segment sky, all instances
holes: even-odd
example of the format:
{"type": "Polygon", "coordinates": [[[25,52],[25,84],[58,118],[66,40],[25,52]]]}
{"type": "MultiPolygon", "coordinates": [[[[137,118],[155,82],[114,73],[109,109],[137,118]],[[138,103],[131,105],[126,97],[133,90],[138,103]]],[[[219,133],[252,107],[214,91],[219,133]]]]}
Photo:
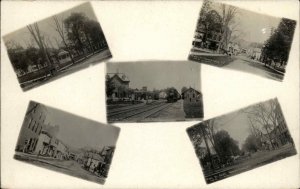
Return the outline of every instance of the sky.
{"type": "MultiPolygon", "coordinates": [[[[52,44],[54,48],[58,48],[57,44],[54,38],[55,38],[60,42],[62,41],[61,38],[58,33],[55,29],[55,23],[52,17],[53,15],[40,21],[37,21],[39,28],[42,34],[48,37],[52,44]]],[[[97,19],[92,8],[90,3],[85,3],[80,5],[56,15],[58,19],[58,20],[62,20],[66,18],[71,15],[71,13],[77,12],[83,13],[89,18],[97,21],[97,19]]],[[[26,26],[25,27],[20,29],[5,36],[4,37],[4,41],[7,41],[12,39],[21,45],[21,46],[26,47],[26,43],[29,43],[32,39],[32,37],[26,26]]],[[[36,43],[34,40],[33,44],[37,47],[36,43]]]]}
{"type": "MultiPolygon", "coordinates": [[[[239,24],[238,29],[242,31],[243,31],[244,35],[240,35],[242,36],[241,38],[247,41],[252,42],[264,43],[270,36],[270,32],[272,27],[276,29],[281,19],[276,17],[266,15],[253,12],[254,11],[249,11],[244,9],[238,8],[237,14],[235,18],[235,22],[239,24]]],[[[214,9],[221,15],[220,3],[217,3],[213,2],[211,7],[214,9]]]]}
{"type": "MultiPolygon", "coordinates": [[[[250,126],[251,128],[251,123],[248,117],[249,116],[247,112],[252,111],[255,104],[249,106],[244,108],[224,115],[214,118],[212,119],[215,119],[214,124],[215,132],[222,130],[223,130],[227,131],[232,138],[237,141],[238,141],[239,148],[241,149],[243,144],[246,139],[251,133],[250,126]]],[[[264,102],[261,102],[267,110],[269,112],[271,109],[270,102],[273,101],[278,102],[275,98],[264,102]]],[[[254,123],[256,127],[260,128],[263,133],[262,126],[254,123]]],[[[205,147],[204,141],[203,143],[202,141],[201,146],[205,147]]],[[[211,146],[210,142],[208,146],[211,146]]]]}
{"type": "Polygon", "coordinates": [[[50,125],[59,125],[59,129],[58,133],[56,137],[62,141],[66,146],[77,149],[86,147],[95,149],[100,150],[105,146],[115,146],[119,133],[119,129],[115,127],[96,122],[91,120],[74,115],[57,109],[46,106],[47,112],[45,123],[47,124],[50,123],[50,125]]]}
{"type": "Polygon", "coordinates": [[[111,63],[107,64],[107,73],[117,73],[115,72],[123,73],[130,79],[129,87],[136,90],[136,88],[140,89],[144,86],[147,86],[148,90],[158,89],[163,89],[169,87],[175,87],[180,93],[182,86],[191,87],[201,92],[200,64],[192,62],[186,61],[150,61],[146,62],[131,62],[115,63],[111,63]]]}

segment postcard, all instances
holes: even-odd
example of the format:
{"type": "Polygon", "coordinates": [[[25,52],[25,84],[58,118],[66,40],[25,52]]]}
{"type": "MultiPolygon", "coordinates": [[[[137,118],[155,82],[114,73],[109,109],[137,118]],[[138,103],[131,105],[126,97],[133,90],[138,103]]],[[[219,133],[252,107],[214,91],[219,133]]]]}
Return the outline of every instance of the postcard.
{"type": "Polygon", "coordinates": [[[14,158],[21,161],[77,177],[102,184],[104,184],[106,178],[111,164],[120,130],[118,127],[110,126],[87,119],[35,102],[31,101],[28,107],[21,129],[16,146],[14,158]]]}
{"type": "Polygon", "coordinates": [[[138,62],[107,63],[106,84],[106,94],[107,118],[108,122],[140,122],[163,121],[173,121],[198,120],[204,117],[201,87],[200,65],[196,63],[185,61],[142,61],[138,62]]]}
{"type": "Polygon", "coordinates": [[[58,14],[29,25],[21,29],[6,35],[3,38],[7,49],[7,53],[17,77],[19,84],[24,91],[62,76],[88,66],[94,63],[102,61],[112,57],[102,29],[94,13],[90,3],[85,3],[78,6],[58,14]]]}
{"type": "Polygon", "coordinates": [[[224,68],[228,69],[232,69],[257,75],[279,81],[283,81],[293,39],[294,32],[296,25],[296,21],[285,18],[279,18],[253,12],[229,5],[215,2],[209,0],[205,0],[202,7],[197,24],[191,50],[188,59],[197,62],[224,68]]]}
{"type": "Polygon", "coordinates": [[[279,103],[277,99],[272,99],[267,101],[252,105],[234,112],[204,121],[187,129],[188,135],[193,145],[204,175],[206,183],[209,184],[229,177],[279,160],[297,154],[294,142],[289,131],[279,103]]]}

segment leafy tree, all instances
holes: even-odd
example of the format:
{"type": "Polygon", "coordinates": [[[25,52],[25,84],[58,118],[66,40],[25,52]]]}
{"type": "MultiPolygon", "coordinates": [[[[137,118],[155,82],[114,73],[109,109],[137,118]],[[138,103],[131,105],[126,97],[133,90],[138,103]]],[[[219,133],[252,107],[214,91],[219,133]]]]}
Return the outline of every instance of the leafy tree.
{"type": "Polygon", "coordinates": [[[225,161],[231,156],[240,154],[240,150],[238,144],[238,142],[231,138],[231,137],[228,132],[224,130],[219,130],[221,131],[216,132],[215,136],[214,134],[215,147],[219,154],[221,159],[224,161],[225,161]]]}
{"type": "Polygon", "coordinates": [[[79,51],[84,52],[83,50],[84,48],[84,26],[85,22],[89,19],[82,13],[72,13],[69,17],[64,20],[64,24],[66,28],[67,32],[67,35],[68,39],[72,41],[76,46],[79,51]]]}
{"type": "Polygon", "coordinates": [[[184,87],[181,88],[181,93],[182,93],[188,89],[188,88],[184,86],[184,87]]]}
{"type": "Polygon", "coordinates": [[[248,136],[245,141],[242,148],[244,150],[242,151],[254,152],[259,151],[257,150],[261,149],[262,145],[259,138],[252,134],[248,135],[248,136]]]}
{"type": "Polygon", "coordinates": [[[85,33],[92,42],[98,44],[100,48],[107,46],[104,34],[100,25],[97,21],[92,20],[88,20],[85,22],[84,29],[85,33]]]}
{"type": "Polygon", "coordinates": [[[106,93],[107,97],[111,96],[112,95],[114,90],[115,90],[115,88],[114,84],[111,79],[106,79],[106,93]]]}
{"type": "Polygon", "coordinates": [[[265,43],[265,47],[263,49],[263,55],[266,57],[283,61],[287,61],[293,38],[294,32],[296,25],[296,21],[285,18],[282,18],[277,28],[270,37],[265,43]]]}

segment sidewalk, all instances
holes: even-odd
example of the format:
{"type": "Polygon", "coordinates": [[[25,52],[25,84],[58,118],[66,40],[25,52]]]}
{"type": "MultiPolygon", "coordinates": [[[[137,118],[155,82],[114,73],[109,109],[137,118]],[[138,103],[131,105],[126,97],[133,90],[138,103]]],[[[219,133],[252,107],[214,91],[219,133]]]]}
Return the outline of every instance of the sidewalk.
{"type": "Polygon", "coordinates": [[[238,56],[241,58],[246,61],[248,61],[262,65],[280,74],[284,75],[286,73],[281,71],[280,71],[268,65],[266,65],[263,63],[259,61],[251,59],[241,56],[238,56]]]}

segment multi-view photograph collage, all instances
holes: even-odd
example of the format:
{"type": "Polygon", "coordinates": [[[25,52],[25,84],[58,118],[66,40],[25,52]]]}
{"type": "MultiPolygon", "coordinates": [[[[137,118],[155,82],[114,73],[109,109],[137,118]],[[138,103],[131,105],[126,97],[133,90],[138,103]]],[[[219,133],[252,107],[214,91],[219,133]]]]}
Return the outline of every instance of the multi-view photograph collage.
{"type": "MultiPolygon", "coordinates": [[[[7,55],[23,94],[36,87],[75,72],[88,66],[102,62],[105,66],[105,73],[97,76],[106,82],[103,92],[105,99],[105,107],[100,107],[106,115],[106,123],[101,123],[48,106],[47,102],[36,102],[32,99],[28,99],[29,103],[23,120],[15,147],[14,159],[48,169],[101,184],[104,184],[109,175],[109,170],[113,162],[114,153],[118,150],[117,142],[121,129],[110,124],[121,123],[138,123],[142,127],[143,123],[160,122],[185,122],[198,121],[187,128],[181,128],[194,152],[193,157],[197,157],[198,162],[194,166],[202,170],[206,184],[210,184],[297,154],[293,130],[289,130],[284,110],[279,97],[273,96],[267,101],[255,102],[251,105],[229,113],[224,111],[223,115],[216,115],[207,120],[205,111],[206,97],[201,82],[205,80],[201,73],[203,64],[238,71],[263,77],[283,83],[288,66],[295,63],[289,61],[295,32],[298,22],[289,18],[281,18],[255,12],[227,4],[208,0],[199,3],[199,13],[195,19],[196,27],[190,42],[191,46],[185,60],[155,60],[109,61],[113,56],[105,36],[106,28],[102,28],[96,14],[97,10],[88,2],[30,24],[18,30],[2,36],[6,49],[7,55]]],[[[222,98],[216,85],[216,98],[222,98]]]]}

